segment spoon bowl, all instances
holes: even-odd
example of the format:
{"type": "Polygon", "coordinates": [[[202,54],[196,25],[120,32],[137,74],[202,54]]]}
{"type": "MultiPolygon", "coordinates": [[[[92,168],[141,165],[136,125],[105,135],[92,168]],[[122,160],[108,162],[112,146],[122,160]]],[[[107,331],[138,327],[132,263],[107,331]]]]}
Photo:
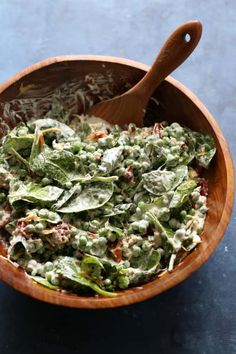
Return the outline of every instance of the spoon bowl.
{"type": "Polygon", "coordinates": [[[167,76],[174,70],[183,63],[196,47],[201,37],[202,31],[202,26],[200,22],[196,20],[192,20],[185,23],[178,27],[171,35],[164,44],[151,67],[142,79],[132,88],[123,94],[112,99],[101,102],[93,106],[87,113],[104,119],[113,124],[118,124],[122,126],[131,122],[139,126],[143,126],[143,119],[148,101],[154,91],[167,76]]]}

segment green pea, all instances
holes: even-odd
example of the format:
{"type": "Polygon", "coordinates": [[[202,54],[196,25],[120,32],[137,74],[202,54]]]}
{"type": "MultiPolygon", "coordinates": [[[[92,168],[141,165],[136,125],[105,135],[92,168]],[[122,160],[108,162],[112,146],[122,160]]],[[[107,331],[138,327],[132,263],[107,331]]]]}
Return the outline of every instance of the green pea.
{"type": "Polygon", "coordinates": [[[148,162],[144,161],[144,163],[143,161],[141,165],[142,167],[142,168],[144,171],[148,169],[150,166],[150,164],[148,162]]]}
{"type": "Polygon", "coordinates": [[[78,232],[77,228],[73,226],[72,228],[71,226],[70,233],[73,238],[77,233],[78,232]]]}
{"type": "Polygon", "coordinates": [[[89,222],[84,222],[83,226],[82,224],[82,229],[86,231],[90,230],[89,229],[89,225],[90,227],[89,222]]]}
{"type": "Polygon", "coordinates": [[[41,182],[41,183],[43,186],[50,185],[51,181],[52,182],[49,178],[45,177],[44,177],[41,182]]]}
{"type": "Polygon", "coordinates": [[[30,233],[34,233],[35,231],[35,226],[32,224],[28,224],[26,227],[26,231],[30,233]]]}
{"type": "Polygon", "coordinates": [[[141,234],[148,232],[147,231],[147,226],[144,224],[140,224],[138,229],[141,234]]]}
{"type": "Polygon", "coordinates": [[[104,285],[107,286],[108,286],[112,284],[111,279],[107,278],[106,280],[105,278],[104,285]]]}
{"type": "Polygon", "coordinates": [[[87,161],[87,155],[85,153],[81,153],[79,156],[80,160],[83,162],[87,161]]]}
{"type": "Polygon", "coordinates": [[[86,147],[86,151],[89,152],[95,152],[96,151],[96,147],[92,145],[89,145],[86,147]]]}
{"type": "Polygon", "coordinates": [[[116,235],[117,237],[116,233],[112,232],[113,231],[108,231],[107,238],[109,241],[114,242],[116,239],[116,235]]]}
{"type": "Polygon", "coordinates": [[[48,215],[49,211],[46,209],[40,209],[38,213],[39,216],[43,218],[44,217],[48,217],[48,215]]]}
{"type": "Polygon", "coordinates": [[[134,161],[132,166],[134,166],[132,167],[136,170],[139,170],[141,168],[141,164],[139,162],[135,161],[134,161]]]}
{"type": "Polygon", "coordinates": [[[80,235],[79,244],[82,248],[83,247],[86,246],[87,242],[87,237],[83,235],[81,237],[80,235]]]}
{"type": "Polygon", "coordinates": [[[106,236],[108,232],[109,231],[105,228],[101,228],[99,231],[99,236],[104,237],[105,236],[106,238],[106,236]]]}
{"type": "Polygon", "coordinates": [[[192,208],[189,212],[188,214],[192,216],[195,215],[195,209],[192,208]]]}
{"type": "Polygon", "coordinates": [[[72,183],[69,181],[65,183],[65,187],[66,189],[70,189],[72,187],[72,183]]]}
{"type": "Polygon", "coordinates": [[[81,142],[77,141],[79,142],[74,142],[72,145],[72,149],[73,153],[78,153],[80,150],[82,146],[81,147],[81,142]]]}
{"type": "Polygon", "coordinates": [[[141,252],[141,248],[138,246],[134,245],[132,248],[132,254],[134,257],[138,257],[139,256],[141,252]]]}
{"type": "Polygon", "coordinates": [[[120,289],[126,289],[129,285],[129,279],[128,277],[123,275],[124,276],[119,276],[118,279],[118,285],[120,289]]]}
{"type": "Polygon", "coordinates": [[[97,164],[95,163],[90,163],[88,167],[89,167],[90,171],[96,171],[97,167],[97,164]]]}
{"type": "Polygon", "coordinates": [[[132,159],[128,159],[124,161],[124,162],[126,166],[133,166],[134,161],[132,159]]]}
{"type": "Polygon", "coordinates": [[[124,167],[120,167],[120,168],[116,170],[117,175],[120,176],[124,176],[125,172],[125,168],[124,167]]]}
{"type": "Polygon", "coordinates": [[[44,224],[40,222],[36,224],[35,227],[35,231],[40,232],[42,232],[45,228],[45,224],[44,224]]]}
{"type": "Polygon", "coordinates": [[[80,245],[79,241],[78,240],[74,240],[72,243],[72,247],[75,249],[78,249],[80,245]]]}

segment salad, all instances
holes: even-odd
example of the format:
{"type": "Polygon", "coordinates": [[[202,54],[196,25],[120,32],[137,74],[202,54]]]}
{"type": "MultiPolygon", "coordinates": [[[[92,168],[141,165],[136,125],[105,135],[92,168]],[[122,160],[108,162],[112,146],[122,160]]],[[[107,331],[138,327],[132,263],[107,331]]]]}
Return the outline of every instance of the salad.
{"type": "Polygon", "coordinates": [[[100,294],[106,296],[117,296],[114,291],[144,284],[156,276],[161,276],[172,269],[189,252],[201,242],[201,236],[207,211],[207,181],[200,176],[203,169],[207,169],[216,151],[212,136],[193,131],[176,123],[161,122],[149,127],[139,128],[130,123],[123,131],[118,125],[112,125],[96,117],[75,116],[70,122],[48,118],[33,120],[27,123],[20,123],[3,138],[0,147],[0,227],[4,232],[4,237],[8,250],[8,257],[15,265],[23,268],[32,279],[46,287],[56,290],[70,291],[82,295],[100,294]]]}

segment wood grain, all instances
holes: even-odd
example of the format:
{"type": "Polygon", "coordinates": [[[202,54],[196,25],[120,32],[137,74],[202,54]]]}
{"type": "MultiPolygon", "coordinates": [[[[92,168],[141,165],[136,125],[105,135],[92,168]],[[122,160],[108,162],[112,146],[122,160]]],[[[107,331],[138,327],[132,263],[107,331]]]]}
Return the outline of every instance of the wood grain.
{"type": "Polygon", "coordinates": [[[147,104],[154,91],[166,77],[170,74],[188,58],[197,45],[201,37],[202,30],[202,26],[200,22],[196,20],[185,22],[172,33],[163,46],[157,56],[151,67],[142,79],[134,86],[129,90],[121,95],[116,97],[99,103],[95,105],[89,110],[88,114],[103,118],[113,124],[118,124],[121,126],[132,122],[139,126],[143,126],[143,119],[147,104]]]}
{"type": "MultiPolygon", "coordinates": [[[[180,83],[169,76],[158,88],[154,95],[159,102],[155,117],[157,121],[165,120],[176,121],[198,131],[209,133],[216,139],[217,153],[206,176],[209,181],[209,196],[208,200],[209,210],[202,236],[203,242],[193,251],[171,272],[140,287],[130,289],[119,292],[118,298],[92,297],[85,297],[49,290],[33,282],[20,268],[16,268],[13,264],[4,258],[4,248],[0,246],[0,278],[19,291],[40,300],[59,305],[78,308],[106,308],[117,307],[139,302],[157,295],[178,284],[188,277],[206,261],[215,249],[223,236],[229,221],[232,209],[234,196],[234,171],[232,161],[227,143],[216,121],[197,97],[189,90],[180,83]]],[[[11,100],[18,95],[21,84],[41,84],[42,90],[50,90],[69,79],[78,79],[91,72],[100,72],[105,74],[108,69],[112,71],[119,87],[120,93],[124,93],[124,87],[119,86],[121,74],[134,85],[144,76],[148,69],[146,65],[125,59],[109,57],[91,56],[64,56],[49,59],[33,65],[25,69],[3,84],[0,89],[0,102],[11,100]]]]}

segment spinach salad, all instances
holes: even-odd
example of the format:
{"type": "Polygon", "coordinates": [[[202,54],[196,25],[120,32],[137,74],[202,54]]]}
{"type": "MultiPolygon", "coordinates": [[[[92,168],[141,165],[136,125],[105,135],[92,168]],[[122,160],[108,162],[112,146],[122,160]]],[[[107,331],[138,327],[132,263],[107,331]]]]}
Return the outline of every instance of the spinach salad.
{"type": "Polygon", "coordinates": [[[8,257],[15,265],[23,268],[33,280],[51,289],[68,291],[84,295],[100,294],[106,296],[116,296],[115,290],[141,285],[157,276],[161,276],[168,271],[172,271],[175,265],[201,241],[200,237],[207,211],[207,181],[199,175],[203,169],[207,169],[216,151],[213,138],[181,126],[177,123],[162,122],[150,127],[139,128],[130,123],[123,131],[119,126],[110,124],[98,118],[82,116],[75,116],[70,123],[46,117],[25,123],[20,123],[3,138],[0,149],[0,227],[4,232],[4,236],[8,249],[8,257]]]}

